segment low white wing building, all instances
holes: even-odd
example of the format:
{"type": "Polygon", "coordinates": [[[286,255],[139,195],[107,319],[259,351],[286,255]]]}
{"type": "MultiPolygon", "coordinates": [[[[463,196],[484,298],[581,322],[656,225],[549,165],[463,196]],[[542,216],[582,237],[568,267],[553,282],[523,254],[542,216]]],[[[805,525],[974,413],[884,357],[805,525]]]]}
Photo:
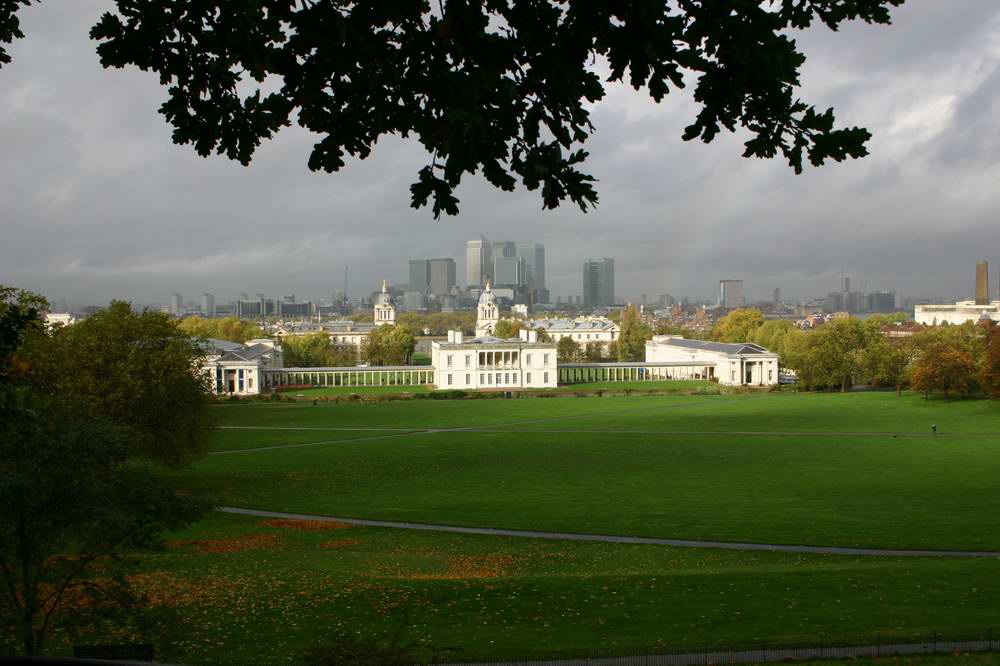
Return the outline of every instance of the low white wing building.
{"type": "Polygon", "coordinates": [[[281,348],[270,339],[261,339],[251,340],[244,344],[215,339],[208,339],[208,354],[202,365],[202,370],[210,379],[213,393],[219,395],[255,395],[261,393],[263,369],[280,368],[284,365],[281,348]]]}
{"type": "Polygon", "coordinates": [[[720,384],[732,386],[768,386],[777,384],[779,376],[779,356],[754,343],[726,343],[691,340],[676,335],[655,336],[646,343],[645,358],[647,362],[677,362],[704,363],[707,368],[708,379],[717,379],[720,384]]]}
{"type": "Polygon", "coordinates": [[[466,339],[460,331],[449,331],[447,341],[433,341],[431,351],[431,364],[434,369],[436,389],[450,389],[470,390],[489,389],[556,388],[558,380],[557,355],[555,343],[539,342],[535,331],[521,330],[518,338],[502,339],[488,335],[466,339]]]}
{"type": "Polygon", "coordinates": [[[993,301],[988,304],[976,304],[976,300],[969,300],[947,305],[940,304],[932,305],[915,305],[915,323],[931,326],[946,324],[959,325],[968,322],[975,322],[986,319],[990,319],[996,322],[1000,322],[1000,301],[993,301]]]}

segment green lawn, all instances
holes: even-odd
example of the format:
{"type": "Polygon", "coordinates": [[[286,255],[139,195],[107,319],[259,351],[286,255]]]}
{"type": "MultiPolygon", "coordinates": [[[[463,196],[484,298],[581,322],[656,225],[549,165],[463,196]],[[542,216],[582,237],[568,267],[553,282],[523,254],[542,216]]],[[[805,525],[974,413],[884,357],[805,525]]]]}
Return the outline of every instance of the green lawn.
{"type": "Polygon", "coordinates": [[[820,545],[1000,550],[1000,410],[987,401],[927,402],[915,395],[867,394],[763,394],[736,396],[660,396],[469,401],[412,401],[375,404],[229,405],[217,408],[221,424],[263,430],[220,430],[217,449],[322,442],[326,444],[209,457],[177,477],[183,484],[208,491],[224,504],[298,512],[492,527],[820,545]],[[397,432],[378,428],[430,429],[436,432],[397,432]],[[930,424],[937,424],[941,435],[929,436],[930,424]]]}
{"type": "MultiPolygon", "coordinates": [[[[657,645],[694,645],[845,632],[902,631],[985,626],[1000,620],[1000,560],[858,558],[752,553],[456,535],[353,527],[311,531],[271,525],[254,518],[213,514],[185,533],[171,536],[167,551],[142,556],[132,582],[158,604],[174,607],[183,621],[172,644],[160,645],[163,660],[195,664],[264,664],[290,660],[310,645],[347,633],[367,642],[398,632],[406,642],[455,659],[485,654],[516,655],[526,647],[555,652],[597,648],[641,648],[657,645]]],[[[119,634],[116,641],[138,638],[119,634]]],[[[972,657],[985,666],[991,659],[972,657]]]]}

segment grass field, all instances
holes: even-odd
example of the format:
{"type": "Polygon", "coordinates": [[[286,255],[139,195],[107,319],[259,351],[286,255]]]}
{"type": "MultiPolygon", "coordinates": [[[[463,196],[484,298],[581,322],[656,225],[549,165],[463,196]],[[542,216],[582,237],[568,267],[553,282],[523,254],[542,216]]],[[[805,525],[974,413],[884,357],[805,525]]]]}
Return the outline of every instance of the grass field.
{"type": "Polygon", "coordinates": [[[178,477],[186,485],[207,491],[228,505],[334,515],[489,527],[816,545],[1000,550],[1000,410],[987,401],[925,402],[920,397],[879,394],[765,394],[745,396],[682,396],[426,402],[422,401],[378,404],[239,405],[220,407],[219,449],[292,446],[208,458],[178,477]],[[937,424],[940,435],[931,436],[930,424],[937,424]]]}
{"type": "MultiPolygon", "coordinates": [[[[252,404],[228,403],[214,407],[220,427],[213,435],[212,455],[172,479],[231,505],[298,512],[499,527],[805,544],[1000,550],[1000,409],[986,401],[927,402],[913,394],[793,394],[552,397],[545,399],[252,404]]],[[[215,513],[172,540],[165,552],[142,556],[136,580],[191,623],[164,657],[183,663],[271,663],[295,657],[309,646],[345,633],[370,642],[397,633],[418,648],[458,659],[484,654],[515,655],[526,647],[552,651],[729,642],[841,632],[927,630],[1000,624],[1000,559],[857,557],[763,553],[462,535],[340,526],[332,530],[215,513]]],[[[957,664],[939,657],[893,663],[957,664]]],[[[967,663],[991,665],[995,657],[972,656],[967,663]]]]}
{"type": "Polygon", "coordinates": [[[569,651],[585,648],[643,648],[655,645],[693,645],[839,632],[900,631],[959,626],[984,626],[996,621],[1000,586],[1000,561],[988,560],[861,558],[753,553],[451,535],[408,531],[276,522],[215,513],[185,533],[171,536],[166,552],[143,556],[133,580],[138,589],[177,609],[187,624],[175,629],[180,638],[161,656],[180,663],[274,664],[300,654],[309,646],[344,634],[373,642],[397,633],[418,648],[458,659],[483,653],[516,654],[525,649],[569,651]]]}

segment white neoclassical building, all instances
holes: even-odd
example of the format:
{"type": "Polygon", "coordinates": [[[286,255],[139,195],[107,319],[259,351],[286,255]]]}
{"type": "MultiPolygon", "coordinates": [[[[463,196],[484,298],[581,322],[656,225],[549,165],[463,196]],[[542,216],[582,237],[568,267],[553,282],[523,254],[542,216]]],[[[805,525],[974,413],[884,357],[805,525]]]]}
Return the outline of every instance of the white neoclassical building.
{"type": "Polygon", "coordinates": [[[993,301],[988,304],[981,304],[977,305],[975,300],[968,300],[946,305],[915,305],[915,323],[932,326],[945,324],[958,325],[968,322],[975,322],[986,319],[1000,322],[1000,301],[993,301]]]}
{"type": "Polygon", "coordinates": [[[546,331],[554,342],[558,343],[563,338],[570,338],[582,348],[591,342],[612,343],[619,338],[620,326],[606,317],[589,316],[571,319],[531,319],[524,322],[525,326],[532,329],[541,329],[546,331]]]}
{"type": "Polygon", "coordinates": [[[665,362],[688,362],[692,365],[703,364],[707,367],[707,379],[717,379],[720,384],[734,386],[768,386],[777,384],[779,377],[779,356],[754,343],[724,343],[685,339],[679,336],[655,336],[646,343],[646,361],[650,363],[665,362]]]}
{"type": "Polygon", "coordinates": [[[453,389],[470,390],[491,389],[506,390],[526,388],[556,388],[558,380],[557,353],[555,344],[550,342],[539,342],[535,331],[521,330],[517,338],[502,339],[487,335],[466,339],[460,331],[449,331],[447,341],[436,341],[432,343],[431,355],[437,389],[453,389]]]}
{"type": "Polygon", "coordinates": [[[207,342],[207,355],[202,364],[202,371],[210,378],[212,393],[219,395],[255,395],[261,392],[264,370],[283,367],[283,355],[280,347],[272,339],[259,339],[251,340],[244,344],[209,338],[207,342]]]}

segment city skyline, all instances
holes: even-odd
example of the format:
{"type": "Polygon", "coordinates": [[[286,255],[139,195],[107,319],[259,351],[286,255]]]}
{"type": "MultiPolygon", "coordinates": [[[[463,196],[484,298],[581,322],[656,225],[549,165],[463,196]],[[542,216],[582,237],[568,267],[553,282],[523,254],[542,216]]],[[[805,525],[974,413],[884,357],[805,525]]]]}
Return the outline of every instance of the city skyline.
{"type": "Polygon", "coordinates": [[[587,215],[570,206],[543,212],[533,192],[501,193],[473,179],[461,188],[462,216],[434,223],[427,211],[410,210],[408,184],[423,158],[419,146],[387,138],[369,160],[352,162],[338,175],[309,173],[302,160],[312,138],[290,129],[263,146],[249,169],[222,159],[204,159],[170,142],[170,130],[156,111],[165,94],[154,77],[137,71],[103,71],[86,31],[110,2],[83,0],[63,6],[45,2],[23,10],[24,29],[32,36],[11,46],[13,63],[0,71],[0,132],[6,147],[0,162],[0,200],[7,243],[0,250],[0,282],[33,289],[55,299],[98,304],[119,297],[139,303],[165,302],[171,292],[232,294],[268,290],[323,296],[343,287],[343,265],[351,264],[351,293],[382,280],[406,281],[406,262],[412,257],[455,257],[458,276],[464,275],[464,242],[481,231],[491,237],[531,239],[548,247],[546,287],[554,295],[579,293],[579,262],[587,256],[616,256],[618,295],[635,298],[645,291],[710,299],[725,274],[745,280],[747,301],[768,300],[775,287],[790,301],[828,294],[844,269],[858,282],[911,297],[972,298],[967,265],[984,248],[1000,248],[999,201],[992,155],[1000,137],[989,110],[1000,92],[1000,73],[990,35],[1000,24],[996,2],[968,0],[960,13],[929,0],[914,0],[895,10],[891,29],[850,23],[835,36],[820,28],[797,36],[809,58],[803,74],[803,95],[821,107],[836,106],[839,122],[872,130],[871,156],[849,164],[831,164],[796,177],[781,163],[740,159],[742,136],[723,136],[709,147],[678,139],[695,106],[682,94],[657,105],[619,85],[593,110],[597,133],[588,145],[601,204],[587,215]]]}

